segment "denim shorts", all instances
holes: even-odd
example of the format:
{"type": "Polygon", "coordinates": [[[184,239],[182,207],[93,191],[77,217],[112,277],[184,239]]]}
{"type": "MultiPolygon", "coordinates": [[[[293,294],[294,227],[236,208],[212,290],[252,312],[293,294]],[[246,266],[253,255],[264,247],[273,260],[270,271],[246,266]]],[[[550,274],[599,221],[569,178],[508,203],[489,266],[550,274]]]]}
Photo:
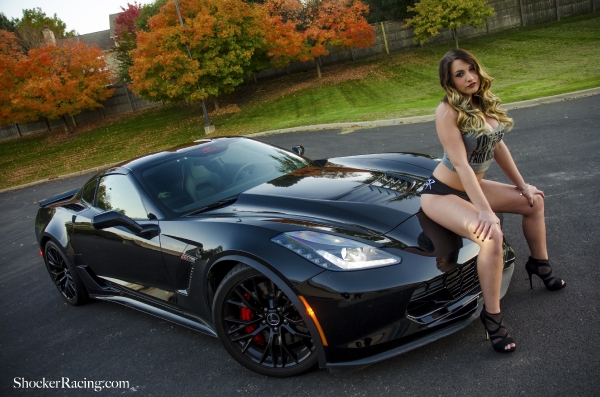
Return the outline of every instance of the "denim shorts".
{"type": "Polygon", "coordinates": [[[465,200],[471,202],[466,192],[462,191],[452,188],[445,184],[441,182],[432,175],[426,182],[421,192],[421,195],[427,194],[442,195],[455,195],[465,200]]]}

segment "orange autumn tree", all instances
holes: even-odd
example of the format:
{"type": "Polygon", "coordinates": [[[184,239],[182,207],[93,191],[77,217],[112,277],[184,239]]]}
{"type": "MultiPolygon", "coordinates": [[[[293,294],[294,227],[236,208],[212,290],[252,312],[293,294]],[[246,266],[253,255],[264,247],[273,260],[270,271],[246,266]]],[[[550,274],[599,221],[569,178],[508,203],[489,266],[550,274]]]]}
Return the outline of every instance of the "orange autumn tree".
{"type": "MultiPolygon", "coordinates": [[[[359,48],[373,45],[375,41],[374,28],[368,24],[365,16],[368,12],[369,8],[359,0],[267,0],[265,4],[264,25],[269,49],[268,54],[273,57],[273,63],[277,66],[287,66],[292,61],[307,61],[330,54],[327,47],[350,48],[355,47],[359,48]]],[[[320,64],[317,58],[316,66],[319,78],[321,77],[320,64]]]]}
{"type": "Polygon", "coordinates": [[[133,51],[133,65],[130,69],[130,74],[133,80],[133,92],[148,100],[155,101],[195,103],[207,98],[230,92],[250,74],[256,66],[255,56],[264,50],[265,40],[261,28],[260,9],[241,0],[178,0],[184,24],[182,29],[177,15],[174,2],[171,1],[161,8],[160,12],[148,20],[150,31],[138,31],[137,49],[133,51]],[[189,46],[191,58],[185,45],[189,46]]]}
{"type": "Polygon", "coordinates": [[[68,40],[56,45],[49,45],[30,50],[27,57],[22,59],[17,66],[17,76],[22,82],[20,88],[15,94],[13,101],[14,108],[27,112],[29,120],[41,117],[52,119],[62,118],[65,131],[69,133],[66,116],[71,116],[74,122],[74,116],[84,110],[96,108],[102,106],[100,102],[110,97],[113,91],[106,88],[110,82],[110,78],[102,52],[96,47],[88,47],[85,43],[68,40]]]}
{"type": "Polygon", "coordinates": [[[0,30],[0,125],[6,125],[12,123],[16,123],[26,119],[26,114],[13,106],[13,99],[19,88],[21,81],[16,75],[17,65],[25,56],[22,52],[18,37],[13,33],[4,30],[0,30]]]}

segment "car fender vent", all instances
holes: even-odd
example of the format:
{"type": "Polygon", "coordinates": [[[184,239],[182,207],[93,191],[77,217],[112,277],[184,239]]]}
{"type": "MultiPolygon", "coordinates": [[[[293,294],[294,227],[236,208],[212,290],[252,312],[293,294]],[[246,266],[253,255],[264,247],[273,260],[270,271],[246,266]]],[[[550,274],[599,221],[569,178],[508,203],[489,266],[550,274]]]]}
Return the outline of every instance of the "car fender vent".
{"type": "Polygon", "coordinates": [[[63,208],[68,209],[75,212],[80,212],[84,210],[85,208],[85,207],[79,204],[75,203],[71,203],[60,206],[63,208]]]}

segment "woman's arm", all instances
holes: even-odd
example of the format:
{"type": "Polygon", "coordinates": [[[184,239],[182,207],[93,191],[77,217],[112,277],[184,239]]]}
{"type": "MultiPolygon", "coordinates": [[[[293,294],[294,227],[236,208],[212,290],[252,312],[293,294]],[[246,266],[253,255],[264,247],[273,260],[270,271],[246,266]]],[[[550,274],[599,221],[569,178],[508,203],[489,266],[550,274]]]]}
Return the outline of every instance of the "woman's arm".
{"type": "Polygon", "coordinates": [[[444,149],[456,171],[465,190],[471,201],[479,213],[478,222],[474,231],[477,236],[483,240],[487,237],[491,239],[498,224],[499,220],[491,208],[483,192],[475,174],[467,159],[466,150],[462,136],[462,134],[457,125],[458,114],[451,106],[445,103],[441,103],[436,110],[436,128],[441,142],[444,149]]]}
{"type": "Polygon", "coordinates": [[[533,198],[536,193],[544,197],[545,197],[543,192],[537,189],[537,188],[526,183],[520,173],[506,145],[502,140],[496,146],[494,153],[494,158],[500,167],[507,176],[515,185],[518,190],[528,199],[530,206],[533,206],[533,198]]]}

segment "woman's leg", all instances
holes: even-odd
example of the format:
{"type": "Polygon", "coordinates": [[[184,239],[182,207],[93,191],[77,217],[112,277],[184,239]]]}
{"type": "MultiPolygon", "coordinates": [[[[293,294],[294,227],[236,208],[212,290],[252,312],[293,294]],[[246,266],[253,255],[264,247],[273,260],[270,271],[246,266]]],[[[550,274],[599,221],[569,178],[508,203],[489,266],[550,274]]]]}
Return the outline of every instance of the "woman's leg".
{"type": "Polygon", "coordinates": [[[499,227],[494,233],[494,239],[483,242],[475,238],[474,232],[478,221],[478,212],[472,203],[453,195],[436,195],[426,194],[421,197],[422,208],[426,215],[435,222],[463,237],[470,239],[480,246],[477,263],[477,269],[483,296],[486,306],[486,310],[490,313],[500,313],[500,293],[503,264],[502,233],[499,227]]]}
{"type": "Polygon", "coordinates": [[[522,215],[522,226],[524,235],[530,249],[532,257],[541,260],[547,260],[548,256],[546,242],[546,229],[544,215],[544,199],[539,195],[534,195],[534,206],[530,207],[528,200],[517,191],[513,186],[493,181],[486,180],[482,180],[481,185],[482,190],[494,212],[513,213],[522,215]]]}

